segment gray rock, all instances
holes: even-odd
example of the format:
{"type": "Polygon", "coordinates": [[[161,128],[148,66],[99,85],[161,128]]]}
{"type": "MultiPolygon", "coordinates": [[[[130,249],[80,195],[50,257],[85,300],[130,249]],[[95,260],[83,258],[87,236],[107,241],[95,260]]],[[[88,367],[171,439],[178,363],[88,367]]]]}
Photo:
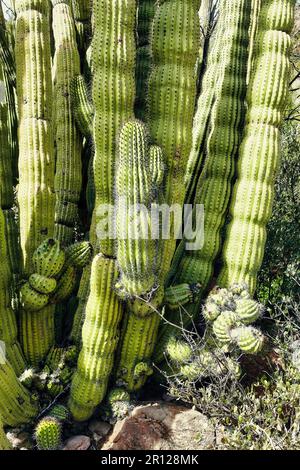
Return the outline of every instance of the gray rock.
{"type": "Polygon", "coordinates": [[[82,435],[77,435],[79,436],[74,436],[68,439],[65,443],[63,450],[88,450],[91,444],[91,440],[88,436],[82,435]]]}

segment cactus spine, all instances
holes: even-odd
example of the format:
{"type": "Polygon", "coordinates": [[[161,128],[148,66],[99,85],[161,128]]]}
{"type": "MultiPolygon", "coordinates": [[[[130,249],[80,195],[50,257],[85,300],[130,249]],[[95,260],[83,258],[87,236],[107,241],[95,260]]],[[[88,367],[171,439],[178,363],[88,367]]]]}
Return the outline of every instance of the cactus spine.
{"type": "MultiPolygon", "coordinates": [[[[95,111],[93,125],[93,133],[95,149],[94,166],[94,180],[96,196],[92,236],[96,235],[97,224],[101,221],[98,211],[100,205],[113,205],[116,144],[117,136],[122,124],[133,118],[133,113],[135,94],[135,57],[136,53],[135,42],[136,0],[113,0],[109,2],[102,0],[93,0],[93,29],[92,52],[93,87],[92,94],[95,111]],[[104,83],[109,84],[109,93],[102,88],[104,83]]],[[[101,253],[111,256],[114,254],[113,239],[105,238],[100,241],[101,253]]],[[[108,210],[108,222],[112,225],[112,212],[108,210]]]]}
{"type": "Polygon", "coordinates": [[[54,87],[55,113],[56,170],[55,177],[56,206],[55,213],[55,237],[64,245],[68,245],[73,241],[74,233],[74,224],[78,218],[78,210],[77,205],[79,200],[81,188],[81,140],[77,130],[71,107],[71,80],[80,74],[80,60],[77,48],[75,28],[69,0],[52,0],[53,8],[53,29],[55,44],[55,50],[53,71],[54,87]]]}
{"type": "Polygon", "coordinates": [[[118,341],[118,329],[122,314],[122,306],[113,290],[118,274],[116,263],[113,259],[106,258],[100,254],[95,257],[92,264],[90,292],[86,308],[85,317],[82,333],[82,348],[78,360],[77,369],[73,377],[69,405],[71,412],[76,420],[80,421],[88,419],[92,414],[97,405],[102,401],[106,392],[108,381],[113,365],[114,354],[118,341]]]}
{"type": "Polygon", "coordinates": [[[287,94],[287,84],[289,69],[290,32],[293,24],[293,10],[295,2],[291,0],[268,0],[262,3],[254,49],[254,61],[247,96],[248,108],[243,138],[240,148],[237,170],[237,179],[233,189],[230,205],[230,214],[231,220],[227,228],[225,241],[222,253],[223,267],[218,279],[220,285],[227,286],[235,282],[247,282],[252,293],[255,289],[257,272],[262,262],[266,235],[266,224],[270,218],[273,195],[274,180],[278,166],[279,148],[279,127],[287,94]]]}

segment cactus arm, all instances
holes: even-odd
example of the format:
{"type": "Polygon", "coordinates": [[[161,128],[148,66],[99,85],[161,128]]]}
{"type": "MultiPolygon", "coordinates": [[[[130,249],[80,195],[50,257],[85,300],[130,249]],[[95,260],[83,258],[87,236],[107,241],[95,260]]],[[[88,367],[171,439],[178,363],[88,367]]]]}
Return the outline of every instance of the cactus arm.
{"type": "Polygon", "coordinates": [[[0,249],[2,260],[0,266],[0,340],[5,343],[7,357],[17,374],[21,374],[25,368],[25,360],[19,343],[17,337],[17,324],[15,316],[11,306],[11,300],[10,296],[11,292],[11,286],[12,282],[10,268],[7,253],[7,247],[5,235],[5,220],[2,211],[0,207],[0,249]]]}
{"type": "Polygon", "coordinates": [[[71,395],[69,402],[69,406],[74,418],[80,421],[88,419],[92,414],[95,408],[102,400],[106,392],[108,381],[113,365],[114,352],[118,341],[118,329],[122,314],[122,306],[113,290],[118,274],[116,263],[113,259],[108,259],[101,255],[96,255],[92,264],[90,292],[86,308],[85,317],[82,333],[82,348],[78,360],[77,369],[72,380],[71,395]]]}
{"type": "Polygon", "coordinates": [[[94,113],[92,105],[90,102],[88,95],[87,87],[83,76],[79,75],[74,77],[71,83],[71,92],[72,108],[73,112],[78,128],[84,137],[88,139],[91,137],[92,131],[93,115],[94,113]]]}
{"type": "Polygon", "coordinates": [[[289,67],[290,32],[293,24],[293,16],[294,0],[268,0],[263,3],[260,13],[254,53],[254,62],[247,95],[248,108],[243,138],[240,148],[237,172],[237,179],[233,189],[230,205],[230,214],[231,220],[227,228],[222,254],[223,265],[218,280],[219,285],[226,286],[236,282],[247,282],[251,293],[255,290],[257,272],[262,262],[266,236],[266,224],[270,218],[273,195],[274,180],[278,166],[279,148],[279,126],[281,122],[286,98],[289,67]]]}
{"type": "Polygon", "coordinates": [[[16,0],[17,19],[16,24],[16,57],[17,87],[19,118],[19,175],[20,173],[18,196],[20,219],[20,231],[21,243],[25,272],[30,273],[31,269],[33,252],[43,239],[53,235],[54,223],[54,205],[55,201],[54,188],[54,149],[52,129],[52,95],[49,20],[49,3],[39,0],[16,0]]]}
{"type": "MultiPolygon", "coordinates": [[[[136,0],[113,0],[109,2],[102,0],[94,0],[93,5],[93,26],[92,55],[93,85],[92,94],[95,111],[93,125],[93,135],[95,148],[94,165],[94,180],[96,196],[92,226],[93,233],[99,220],[97,212],[99,205],[114,204],[114,185],[116,142],[117,136],[122,124],[133,118],[133,114],[135,94],[135,57],[136,53],[135,42],[136,0]],[[109,92],[105,90],[101,91],[104,83],[109,84],[109,92]],[[101,54],[98,52],[101,47],[101,54]]],[[[110,256],[114,254],[113,240],[107,238],[100,241],[101,252],[110,256]]]]}
{"type": "Polygon", "coordinates": [[[147,85],[150,71],[151,63],[150,50],[149,45],[151,26],[154,16],[156,7],[155,0],[139,0],[138,5],[138,10],[137,33],[138,38],[137,45],[136,70],[136,87],[135,114],[138,119],[145,120],[146,114],[146,105],[147,85]]]}
{"type": "Polygon", "coordinates": [[[5,425],[14,426],[29,422],[37,415],[38,409],[36,401],[32,398],[30,393],[19,381],[10,363],[2,356],[0,350],[0,419],[5,425]]]}
{"type": "Polygon", "coordinates": [[[122,127],[119,138],[119,148],[116,175],[116,196],[117,200],[116,221],[117,253],[117,260],[121,275],[117,285],[119,289],[124,291],[126,296],[141,296],[147,294],[153,290],[156,281],[155,276],[155,262],[157,258],[157,240],[152,239],[150,232],[148,238],[149,225],[148,214],[142,213],[138,214],[135,207],[135,212],[130,211],[131,207],[143,205],[149,212],[153,194],[152,176],[149,170],[150,149],[146,128],[140,121],[129,121],[122,127]]]}
{"type": "MultiPolygon", "coordinates": [[[[212,126],[208,138],[206,152],[206,160],[197,185],[195,203],[204,205],[204,245],[200,250],[187,252],[183,255],[173,280],[173,284],[190,283],[200,283],[203,294],[212,276],[215,260],[220,248],[220,232],[224,223],[231,190],[231,181],[234,170],[234,164],[237,153],[244,112],[244,102],[246,91],[246,78],[248,58],[247,50],[248,44],[248,33],[250,18],[249,2],[245,0],[234,0],[229,3],[225,2],[219,16],[224,23],[222,29],[227,31],[227,40],[225,44],[218,44],[222,48],[220,56],[219,77],[216,85],[220,90],[213,105],[211,117],[212,126]]],[[[166,319],[174,323],[182,324],[185,328],[199,309],[199,302],[186,307],[186,311],[166,312],[166,319]]],[[[159,346],[156,351],[156,361],[161,360],[165,345],[174,329],[170,324],[166,323],[161,326],[159,337],[159,346]]]]}
{"type": "Polygon", "coordinates": [[[61,241],[62,245],[66,246],[72,243],[74,235],[74,223],[78,218],[78,204],[81,188],[81,139],[77,129],[71,108],[71,80],[80,73],[80,61],[76,43],[75,28],[69,0],[52,0],[53,6],[53,29],[55,44],[55,50],[53,71],[54,87],[55,113],[56,166],[55,181],[56,202],[55,215],[55,238],[61,241]]]}

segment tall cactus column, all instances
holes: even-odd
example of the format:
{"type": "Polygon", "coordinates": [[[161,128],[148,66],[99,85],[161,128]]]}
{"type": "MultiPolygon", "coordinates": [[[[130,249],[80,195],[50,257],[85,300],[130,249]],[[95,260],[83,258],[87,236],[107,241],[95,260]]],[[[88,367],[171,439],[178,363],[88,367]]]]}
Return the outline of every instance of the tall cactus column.
{"type": "MultiPolygon", "coordinates": [[[[32,260],[34,251],[44,239],[53,236],[55,199],[54,186],[54,150],[52,126],[52,93],[49,18],[49,2],[41,0],[16,0],[16,58],[17,88],[19,119],[19,181],[18,196],[20,223],[20,235],[25,274],[29,275],[33,272],[32,260]]],[[[53,308],[47,308],[35,314],[24,311],[20,313],[20,324],[22,343],[27,358],[32,362],[37,363],[45,354],[54,340],[53,308]]]]}
{"type": "Polygon", "coordinates": [[[55,50],[53,72],[54,83],[55,121],[56,162],[55,185],[56,198],[55,219],[55,237],[65,246],[71,244],[74,238],[74,223],[78,218],[78,204],[81,188],[81,139],[77,130],[71,107],[71,85],[72,79],[80,74],[80,60],[77,48],[74,20],[73,21],[69,0],[52,0],[53,8],[53,29],[55,44],[55,50]]]}
{"type": "Polygon", "coordinates": [[[79,356],[77,368],[73,378],[69,406],[74,418],[79,421],[87,420],[105,396],[109,378],[113,365],[114,354],[118,341],[118,333],[119,325],[122,315],[122,305],[113,289],[118,276],[116,261],[99,254],[93,259],[91,274],[91,287],[86,309],[86,314],[82,334],[83,345],[79,356]]]}
{"type": "MultiPolygon", "coordinates": [[[[233,0],[229,2],[223,2],[220,7],[219,26],[219,31],[226,31],[226,42],[217,44],[219,51],[212,52],[219,55],[218,74],[215,86],[215,98],[210,110],[210,129],[203,151],[207,157],[196,187],[195,203],[204,205],[204,240],[202,248],[198,250],[185,252],[179,265],[173,280],[173,284],[190,283],[200,283],[203,293],[207,287],[213,273],[215,260],[220,250],[221,238],[221,230],[224,224],[230,196],[235,165],[245,114],[246,79],[248,59],[249,30],[251,6],[247,0],[233,0]]],[[[168,319],[179,324],[181,319],[185,328],[190,320],[199,310],[199,301],[184,308],[185,312],[168,312],[168,319]]],[[[160,360],[169,334],[176,334],[176,329],[167,324],[162,326],[155,359],[160,360]]],[[[195,120],[196,132],[203,125],[201,120],[195,120]]],[[[210,87],[213,85],[205,82],[206,86],[210,87]]],[[[203,91],[209,93],[209,89],[203,91]]]]}
{"type": "MultiPolygon", "coordinates": [[[[92,20],[93,36],[91,47],[91,58],[93,75],[92,96],[94,105],[93,136],[95,153],[93,163],[94,186],[95,192],[95,204],[90,231],[90,239],[96,252],[100,251],[105,255],[111,257],[115,255],[114,240],[105,235],[101,229],[113,226],[113,213],[108,209],[114,205],[114,191],[115,163],[118,135],[122,125],[134,116],[135,84],[135,67],[136,51],[135,40],[136,0],[112,0],[108,2],[104,0],[93,0],[92,20]],[[99,231],[102,232],[102,237],[98,238],[99,231]]],[[[75,316],[73,329],[71,335],[73,341],[80,344],[80,328],[77,327],[83,323],[85,298],[88,293],[89,267],[86,267],[82,278],[79,290],[81,297],[75,316]]]]}
{"type": "MultiPolygon", "coordinates": [[[[201,1],[168,0],[159,2],[153,22],[151,39],[150,43],[153,68],[149,78],[148,99],[149,103],[148,120],[150,135],[156,145],[162,148],[166,168],[165,189],[165,199],[168,204],[178,203],[182,204],[184,200],[184,176],[186,163],[190,152],[192,135],[192,123],[196,97],[196,78],[195,67],[200,47],[198,10],[201,1]]],[[[127,321],[124,325],[123,339],[119,357],[118,374],[126,384],[129,390],[137,390],[144,384],[147,377],[151,372],[150,362],[155,346],[160,318],[157,310],[162,302],[164,284],[166,275],[170,266],[176,243],[175,238],[171,235],[171,240],[165,240],[161,246],[162,252],[157,280],[158,290],[152,296],[148,305],[136,299],[128,309],[127,321]]]]}
{"type": "MultiPolygon", "coordinates": [[[[135,65],[136,53],[135,38],[136,0],[112,0],[108,2],[104,0],[93,0],[93,28],[92,51],[93,87],[92,93],[95,112],[93,126],[93,133],[95,149],[94,164],[94,181],[96,194],[93,232],[101,220],[99,209],[102,205],[114,205],[114,183],[116,147],[118,134],[122,125],[133,117],[135,93],[135,65]]],[[[100,250],[104,255],[114,256],[114,241],[104,237],[100,242],[100,250]]],[[[108,221],[112,225],[112,214],[104,213],[104,217],[108,216],[108,221]]],[[[91,233],[91,238],[95,237],[96,233],[91,233]]],[[[92,240],[94,245],[97,240],[92,240]]]]}
{"type": "Polygon", "coordinates": [[[262,3],[259,19],[254,49],[253,66],[247,96],[248,109],[247,113],[243,139],[240,147],[236,181],[230,204],[230,214],[231,220],[227,228],[225,242],[222,254],[223,266],[217,282],[222,286],[228,286],[235,282],[247,282],[252,293],[255,289],[257,272],[262,262],[266,237],[266,225],[270,217],[274,190],[274,181],[278,165],[279,155],[279,126],[281,122],[286,98],[289,67],[290,32],[293,25],[293,16],[294,0],[267,0],[262,3]]]}

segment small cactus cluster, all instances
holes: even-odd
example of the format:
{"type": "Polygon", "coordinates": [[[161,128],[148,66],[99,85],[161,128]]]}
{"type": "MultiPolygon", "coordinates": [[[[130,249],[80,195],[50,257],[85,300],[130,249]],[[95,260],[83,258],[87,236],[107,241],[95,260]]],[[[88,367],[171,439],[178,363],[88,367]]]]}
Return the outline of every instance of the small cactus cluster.
{"type": "Polygon", "coordinates": [[[229,289],[221,288],[215,288],[208,296],[202,312],[204,317],[207,322],[212,333],[221,347],[225,348],[229,348],[233,345],[237,347],[243,352],[249,354],[256,354],[262,350],[264,343],[264,337],[260,331],[251,325],[253,323],[260,318],[263,312],[262,305],[257,302],[250,297],[249,291],[246,285],[233,284],[229,289]]]}
{"type": "Polygon", "coordinates": [[[40,420],[36,427],[35,434],[36,443],[39,450],[57,450],[61,443],[61,423],[55,418],[51,416],[47,416],[40,420]]]}

